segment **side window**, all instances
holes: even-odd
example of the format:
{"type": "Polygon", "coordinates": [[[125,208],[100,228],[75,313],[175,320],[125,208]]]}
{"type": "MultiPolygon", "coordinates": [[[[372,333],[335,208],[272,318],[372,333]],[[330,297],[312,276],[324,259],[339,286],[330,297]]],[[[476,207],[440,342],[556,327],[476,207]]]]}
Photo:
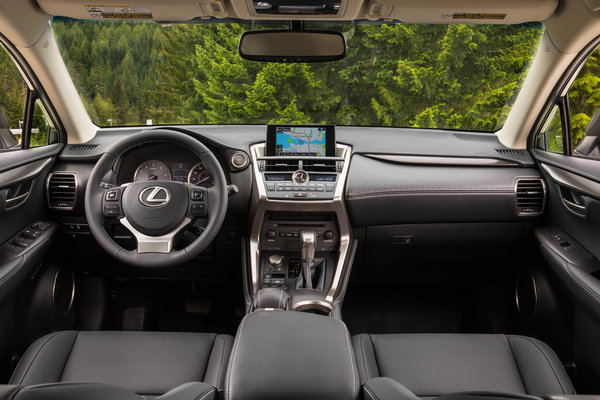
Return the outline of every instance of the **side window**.
{"type": "Polygon", "coordinates": [[[37,147],[56,142],[56,134],[57,136],[56,128],[45,107],[39,99],[35,103],[33,112],[31,136],[30,143],[30,147],[37,147]]]}
{"type": "Polygon", "coordinates": [[[27,98],[27,87],[19,71],[13,61],[11,56],[1,44],[0,46],[0,80],[2,83],[0,86],[0,149],[12,148],[17,146],[21,143],[24,118],[24,111],[27,98]]]}
{"type": "Polygon", "coordinates": [[[41,146],[56,142],[58,138],[57,130],[42,101],[37,98],[37,94],[29,88],[11,55],[4,46],[0,43],[0,150],[25,148],[41,146]]]}
{"type": "Polygon", "coordinates": [[[564,123],[562,117],[562,112],[561,107],[555,105],[542,128],[537,140],[536,148],[555,153],[564,154],[564,123]]]}
{"type": "Polygon", "coordinates": [[[570,125],[569,135],[570,143],[570,154],[580,156],[597,158],[600,157],[600,143],[598,139],[600,136],[600,48],[596,48],[596,50],[588,57],[568,91],[568,101],[570,125]]]}

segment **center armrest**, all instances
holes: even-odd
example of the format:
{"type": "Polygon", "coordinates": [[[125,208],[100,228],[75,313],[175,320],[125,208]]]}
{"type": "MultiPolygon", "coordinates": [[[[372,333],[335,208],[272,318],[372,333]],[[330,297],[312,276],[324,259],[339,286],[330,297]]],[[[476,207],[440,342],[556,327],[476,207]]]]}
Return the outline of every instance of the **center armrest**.
{"type": "Polygon", "coordinates": [[[273,311],[259,311],[248,314],[243,320],[238,330],[231,357],[225,387],[225,400],[285,399],[294,400],[345,399],[350,400],[357,399],[359,388],[359,381],[349,334],[344,323],[339,320],[319,315],[279,310],[273,311]]]}

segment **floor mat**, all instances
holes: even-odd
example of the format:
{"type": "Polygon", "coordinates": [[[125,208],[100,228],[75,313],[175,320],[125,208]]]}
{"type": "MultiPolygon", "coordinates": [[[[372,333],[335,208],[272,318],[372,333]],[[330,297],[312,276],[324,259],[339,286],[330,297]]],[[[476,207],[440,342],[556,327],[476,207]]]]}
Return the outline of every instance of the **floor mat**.
{"type": "Polygon", "coordinates": [[[213,332],[230,334],[234,335],[242,317],[236,313],[235,301],[241,301],[231,288],[225,285],[213,284],[202,284],[189,282],[141,281],[117,282],[112,292],[111,300],[110,315],[108,319],[109,329],[126,330],[213,332]]]}
{"type": "Polygon", "coordinates": [[[343,318],[351,334],[366,333],[424,333],[428,332],[443,333],[454,333],[462,331],[462,316],[459,289],[425,286],[421,287],[385,284],[357,284],[349,286],[343,306],[343,318]]]}

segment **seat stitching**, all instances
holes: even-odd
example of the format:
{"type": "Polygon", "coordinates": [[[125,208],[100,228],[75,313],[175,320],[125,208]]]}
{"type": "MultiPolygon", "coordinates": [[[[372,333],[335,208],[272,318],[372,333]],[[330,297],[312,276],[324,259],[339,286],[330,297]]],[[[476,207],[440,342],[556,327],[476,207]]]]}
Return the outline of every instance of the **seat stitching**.
{"type": "Polygon", "coordinates": [[[515,365],[521,379],[521,381],[526,392],[527,393],[529,394],[529,390],[525,381],[517,360],[510,342],[510,338],[509,336],[505,336],[507,343],[513,359],[515,363],[515,365]]]}
{"type": "Polygon", "coordinates": [[[203,379],[201,379],[205,382],[208,374],[208,368],[210,365],[210,363],[214,349],[215,349],[215,343],[218,336],[216,333],[214,338],[208,358],[206,368],[203,379]]]}
{"type": "Polygon", "coordinates": [[[220,360],[218,372],[217,377],[217,385],[218,387],[221,380],[222,368],[225,353],[226,343],[224,337],[220,336],[216,337],[219,338],[223,341],[223,350],[221,354],[221,358],[220,360]]]}
{"type": "Polygon", "coordinates": [[[227,395],[228,400],[232,399],[231,398],[231,380],[232,382],[231,375],[233,374],[235,361],[236,351],[242,334],[243,326],[246,320],[247,315],[242,321],[240,325],[239,330],[236,341],[235,342],[234,347],[232,350],[232,354],[231,366],[229,374],[227,395]]]}
{"type": "Polygon", "coordinates": [[[545,352],[535,342],[528,338],[523,336],[518,336],[518,338],[520,338],[529,342],[537,348],[544,357],[546,360],[556,379],[564,394],[568,394],[567,393],[559,377],[558,376],[557,372],[553,366],[545,352]]]}
{"type": "Polygon", "coordinates": [[[362,335],[360,338],[359,345],[361,351],[362,361],[364,368],[365,374],[365,378],[366,382],[370,378],[368,372],[366,363],[366,359],[364,351],[363,340],[364,339],[366,335],[362,335]]]}
{"type": "MultiPolygon", "coordinates": [[[[21,385],[25,379],[29,371],[33,365],[38,356],[45,346],[53,339],[61,334],[61,332],[59,332],[51,336],[42,344],[29,364],[29,365],[26,370],[18,384],[19,385],[21,385]]],[[[17,369],[18,371],[18,367],[17,365],[17,369]]]]}
{"type": "Polygon", "coordinates": [[[351,345],[348,331],[345,328],[345,333],[347,341],[348,347],[348,351],[352,373],[353,379],[352,387],[353,395],[353,399],[357,399],[356,386],[356,378],[354,369],[354,365],[352,361],[352,347],[351,345]]]}
{"type": "Polygon", "coordinates": [[[369,333],[369,337],[371,341],[374,357],[375,362],[376,366],[376,372],[377,376],[381,376],[381,371],[379,367],[378,359],[373,339],[373,335],[369,333]]]}
{"type": "Polygon", "coordinates": [[[363,385],[363,389],[368,392],[368,393],[372,398],[374,400],[379,400],[377,396],[375,394],[367,385],[363,385]]]}
{"type": "Polygon", "coordinates": [[[207,396],[217,390],[214,388],[212,388],[204,392],[193,400],[202,400],[206,398],[207,396]]]}
{"type": "Polygon", "coordinates": [[[77,341],[79,336],[79,332],[78,332],[75,337],[72,344],[65,362],[62,369],[60,376],[59,381],[62,381],[62,378],[67,365],[72,353],[72,351],[76,342],[77,341]]]}
{"type": "Polygon", "coordinates": [[[345,323],[343,321],[333,318],[330,319],[333,321],[335,321],[339,323],[344,331],[345,334],[348,347],[348,352],[350,359],[350,363],[352,367],[352,372],[353,380],[352,387],[353,395],[353,399],[357,399],[357,394],[355,389],[356,385],[356,379],[354,367],[354,363],[352,363],[352,356],[353,352],[348,330],[345,323]]]}

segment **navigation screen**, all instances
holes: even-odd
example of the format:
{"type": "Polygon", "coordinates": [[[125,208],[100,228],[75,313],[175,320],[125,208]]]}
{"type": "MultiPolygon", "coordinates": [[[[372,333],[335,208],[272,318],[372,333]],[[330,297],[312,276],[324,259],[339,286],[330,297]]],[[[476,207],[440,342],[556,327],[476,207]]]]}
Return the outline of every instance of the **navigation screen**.
{"type": "Polygon", "coordinates": [[[284,127],[278,126],[275,131],[275,156],[326,156],[327,137],[326,127],[298,127],[290,126],[284,127]]]}

